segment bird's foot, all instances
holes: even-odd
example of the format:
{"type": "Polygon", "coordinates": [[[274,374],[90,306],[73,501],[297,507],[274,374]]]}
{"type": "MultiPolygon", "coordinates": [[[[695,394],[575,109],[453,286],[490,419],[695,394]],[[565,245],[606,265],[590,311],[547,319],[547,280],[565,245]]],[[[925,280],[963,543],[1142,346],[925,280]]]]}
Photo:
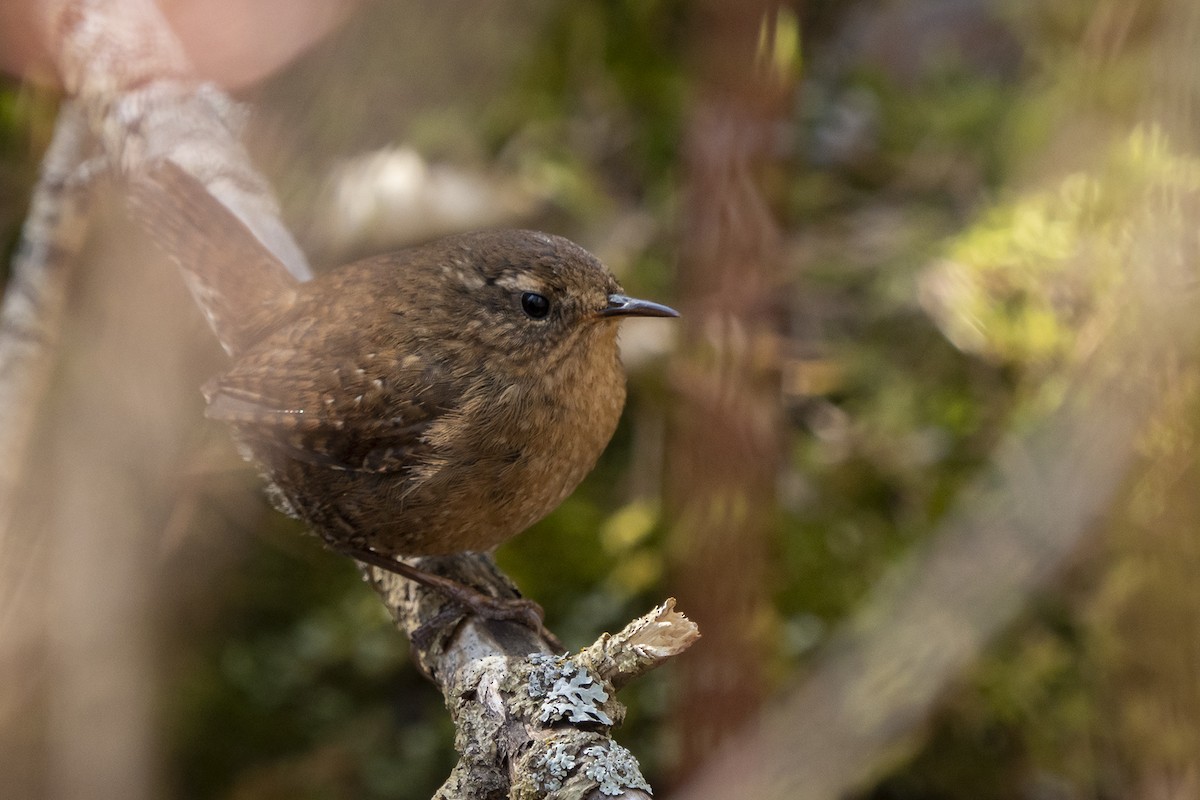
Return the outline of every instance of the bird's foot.
{"type": "MultiPolygon", "coordinates": [[[[421,569],[406,562],[367,548],[339,547],[339,551],[361,562],[399,575],[436,591],[466,611],[486,619],[512,621],[524,625],[545,639],[556,648],[561,649],[561,642],[543,626],[544,612],[540,605],[526,598],[501,598],[486,594],[473,587],[459,581],[421,569]]],[[[455,612],[448,609],[449,614],[439,614],[415,632],[413,638],[427,639],[431,631],[426,629],[444,624],[455,612]]]]}

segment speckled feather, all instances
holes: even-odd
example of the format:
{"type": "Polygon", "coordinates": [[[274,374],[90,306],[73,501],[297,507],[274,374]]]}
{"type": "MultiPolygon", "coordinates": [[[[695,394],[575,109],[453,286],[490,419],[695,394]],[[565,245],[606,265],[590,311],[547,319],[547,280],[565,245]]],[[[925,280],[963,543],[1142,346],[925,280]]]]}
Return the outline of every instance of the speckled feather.
{"type": "MultiPolygon", "coordinates": [[[[622,291],[612,275],[587,251],[562,238],[529,231],[496,231],[454,236],[428,245],[354,263],[297,286],[260,338],[237,353],[232,369],[205,386],[209,416],[230,424],[248,456],[261,465],[282,508],[308,522],[334,547],[367,547],[391,556],[433,555],[490,548],[525,529],[558,505],[590,470],[616,427],[626,392],[616,344],[617,317],[601,315],[610,295],[622,291]],[[545,319],[532,319],[520,306],[525,291],[548,297],[551,311],[545,319]]],[[[196,236],[235,238],[243,248],[250,233],[193,179],[177,170],[156,177],[166,191],[186,194],[196,236]]],[[[186,240],[169,245],[187,256],[186,240]]]]}

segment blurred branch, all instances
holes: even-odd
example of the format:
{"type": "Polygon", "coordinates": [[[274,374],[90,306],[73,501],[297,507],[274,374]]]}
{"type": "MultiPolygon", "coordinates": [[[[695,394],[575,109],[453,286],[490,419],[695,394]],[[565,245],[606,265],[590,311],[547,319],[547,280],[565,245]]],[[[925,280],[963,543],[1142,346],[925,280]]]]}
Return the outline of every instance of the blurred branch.
{"type": "Polygon", "coordinates": [[[13,723],[28,700],[28,684],[11,676],[38,651],[41,635],[38,610],[38,590],[47,577],[40,556],[49,544],[43,537],[22,536],[15,523],[17,499],[26,481],[27,463],[38,415],[54,369],[66,303],[66,288],[87,232],[88,184],[72,180],[88,155],[86,129],[75,105],[68,102],[61,109],[58,127],[44,159],[0,310],[0,665],[8,679],[0,681],[0,730],[13,723]]]}
{"type": "Polygon", "coordinates": [[[667,495],[680,597],[705,628],[706,641],[682,666],[675,714],[682,745],[676,770],[685,777],[708,760],[711,750],[756,714],[766,690],[766,649],[762,620],[769,618],[768,552],[776,533],[775,490],[785,439],[779,389],[778,332],[779,326],[780,236],[767,186],[779,160],[778,133],[786,118],[795,78],[795,17],[788,4],[770,0],[694,3],[692,55],[696,86],[683,155],[685,167],[678,274],[683,342],[670,379],[676,394],[666,449],[667,495]]]}
{"type": "MultiPolygon", "coordinates": [[[[42,396],[54,364],[54,353],[60,330],[69,275],[87,232],[87,182],[77,177],[87,155],[87,132],[75,103],[64,103],[53,139],[43,161],[0,310],[0,432],[0,552],[13,543],[7,531],[12,515],[14,498],[42,396]]],[[[0,558],[0,564],[13,564],[12,558],[0,558]]],[[[0,604],[7,610],[11,608],[7,602],[0,604]]]]}
{"type": "MultiPolygon", "coordinates": [[[[183,92],[188,66],[180,48],[151,1],[93,2],[46,2],[37,7],[63,83],[73,97],[62,105],[51,144],[45,156],[0,310],[0,488],[0,550],[7,592],[13,592],[30,578],[30,559],[12,555],[19,542],[11,529],[15,501],[42,398],[55,363],[54,350],[59,337],[69,276],[88,232],[88,205],[94,178],[115,163],[135,164],[134,153],[157,157],[179,151],[181,161],[201,160],[250,166],[215,108],[232,108],[230,101],[218,102],[212,89],[183,92]]],[[[21,639],[7,631],[22,605],[5,597],[0,639],[8,644],[21,639]]],[[[26,538],[29,545],[44,545],[38,538],[26,538]]],[[[284,252],[291,237],[284,232],[284,252]]]]}

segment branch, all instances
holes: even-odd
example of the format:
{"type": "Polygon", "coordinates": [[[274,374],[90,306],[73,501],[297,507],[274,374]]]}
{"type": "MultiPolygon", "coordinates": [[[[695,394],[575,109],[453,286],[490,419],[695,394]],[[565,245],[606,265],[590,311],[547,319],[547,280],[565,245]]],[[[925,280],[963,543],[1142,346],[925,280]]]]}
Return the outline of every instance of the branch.
{"type": "MultiPolygon", "coordinates": [[[[458,732],[456,747],[463,756],[435,798],[476,800],[502,795],[517,800],[595,798],[648,798],[650,791],[632,754],[611,739],[611,729],[624,718],[624,708],[615,699],[615,690],[688,648],[700,637],[695,624],[675,610],[672,598],[614,635],[605,634],[576,655],[554,655],[557,643],[516,623],[461,616],[441,595],[388,572],[366,568],[369,581],[383,599],[398,626],[411,636],[416,662],[444,694],[458,732]]],[[[466,554],[445,558],[425,558],[416,562],[421,569],[453,577],[498,597],[517,597],[512,585],[487,555],[466,554]]]]}

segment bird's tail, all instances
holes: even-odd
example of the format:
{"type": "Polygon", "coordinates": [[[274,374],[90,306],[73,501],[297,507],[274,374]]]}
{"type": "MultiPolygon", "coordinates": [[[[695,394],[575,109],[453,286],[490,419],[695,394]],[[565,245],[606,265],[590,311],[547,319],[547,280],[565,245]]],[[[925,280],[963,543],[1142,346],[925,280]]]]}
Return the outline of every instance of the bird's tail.
{"type": "Polygon", "coordinates": [[[228,206],[211,193],[202,182],[171,161],[162,161],[129,177],[129,201],[131,209],[159,246],[180,266],[195,299],[227,352],[235,354],[254,343],[294,301],[298,281],[283,263],[228,206]]]}

